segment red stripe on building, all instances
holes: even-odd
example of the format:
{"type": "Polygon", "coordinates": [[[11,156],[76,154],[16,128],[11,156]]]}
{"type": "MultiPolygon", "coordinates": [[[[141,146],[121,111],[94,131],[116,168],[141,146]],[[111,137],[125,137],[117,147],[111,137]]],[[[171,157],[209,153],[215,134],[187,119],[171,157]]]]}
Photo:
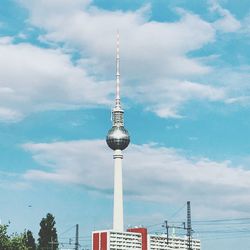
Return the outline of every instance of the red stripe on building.
{"type": "Polygon", "coordinates": [[[93,236],[93,250],[99,250],[99,233],[94,233],[93,236]]]}
{"type": "Polygon", "coordinates": [[[142,250],[147,250],[147,229],[145,228],[133,228],[126,230],[129,232],[141,233],[142,237],[142,250]]]}
{"type": "Polygon", "coordinates": [[[101,250],[107,250],[107,232],[102,232],[101,235],[101,250]]]}

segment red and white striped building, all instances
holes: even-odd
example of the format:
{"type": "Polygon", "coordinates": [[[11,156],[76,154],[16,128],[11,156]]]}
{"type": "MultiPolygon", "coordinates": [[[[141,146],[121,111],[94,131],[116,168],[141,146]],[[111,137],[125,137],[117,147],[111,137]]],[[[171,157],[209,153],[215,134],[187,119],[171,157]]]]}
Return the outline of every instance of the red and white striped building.
{"type": "Polygon", "coordinates": [[[133,229],[128,229],[128,231],[123,232],[119,232],[112,230],[98,231],[94,231],[92,234],[92,238],[93,250],[125,250],[129,249],[138,250],[147,250],[147,229],[145,228],[135,228],[133,229]]]}

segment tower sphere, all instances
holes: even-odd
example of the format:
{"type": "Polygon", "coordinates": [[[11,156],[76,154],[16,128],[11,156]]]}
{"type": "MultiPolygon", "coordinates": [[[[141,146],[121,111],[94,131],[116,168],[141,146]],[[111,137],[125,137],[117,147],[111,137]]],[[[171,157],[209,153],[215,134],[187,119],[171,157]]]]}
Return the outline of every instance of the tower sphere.
{"type": "Polygon", "coordinates": [[[122,126],[113,126],[109,131],[107,137],[106,136],[106,141],[109,147],[114,150],[124,150],[129,145],[130,141],[130,137],[127,130],[122,126]]]}

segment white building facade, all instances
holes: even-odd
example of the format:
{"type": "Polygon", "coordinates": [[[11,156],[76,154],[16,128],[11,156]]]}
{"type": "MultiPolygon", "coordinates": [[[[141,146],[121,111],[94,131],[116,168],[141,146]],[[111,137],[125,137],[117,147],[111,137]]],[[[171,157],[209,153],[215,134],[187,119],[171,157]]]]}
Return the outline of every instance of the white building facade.
{"type": "MultiPolygon", "coordinates": [[[[148,250],[171,250],[175,249],[182,250],[187,250],[188,248],[188,238],[186,237],[180,237],[172,236],[168,237],[165,235],[155,235],[149,234],[148,237],[148,250]]],[[[192,239],[191,242],[191,246],[192,250],[199,250],[201,249],[201,245],[200,240],[194,239],[192,239]]]]}

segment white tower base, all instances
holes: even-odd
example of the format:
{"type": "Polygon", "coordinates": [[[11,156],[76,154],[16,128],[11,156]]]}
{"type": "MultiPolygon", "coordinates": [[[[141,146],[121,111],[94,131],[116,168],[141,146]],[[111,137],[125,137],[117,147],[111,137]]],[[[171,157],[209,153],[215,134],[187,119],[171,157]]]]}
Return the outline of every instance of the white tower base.
{"type": "Polygon", "coordinates": [[[122,152],[121,150],[115,150],[113,155],[114,161],[114,202],[113,221],[113,230],[122,232],[124,230],[123,217],[123,191],[122,172],[122,161],[123,157],[122,152]]]}

